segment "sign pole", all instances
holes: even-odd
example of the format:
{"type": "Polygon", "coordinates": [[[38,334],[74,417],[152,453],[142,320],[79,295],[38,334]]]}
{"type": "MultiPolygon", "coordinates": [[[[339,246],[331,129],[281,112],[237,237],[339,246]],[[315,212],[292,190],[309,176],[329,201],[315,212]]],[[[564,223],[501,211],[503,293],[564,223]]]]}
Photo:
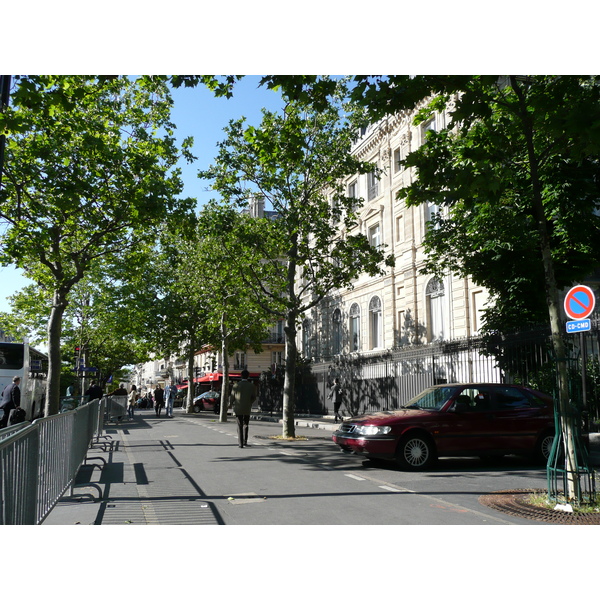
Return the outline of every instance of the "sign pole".
{"type": "Polygon", "coordinates": [[[586,378],[586,343],[584,337],[584,333],[580,332],[581,355],[582,365],[581,377],[582,379],[582,416],[584,433],[589,434],[588,412],[587,399],[586,378]]]}
{"type": "Polygon", "coordinates": [[[576,285],[569,290],[565,296],[564,307],[567,317],[574,320],[567,322],[566,327],[567,333],[574,333],[579,332],[580,338],[581,370],[582,394],[581,404],[583,427],[584,432],[588,434],[588,415],[586,375],[586,342],[584,336],[584,331],[591,331],[591,322],[588,318],[594,310],[595,306],[595,294],[593,290],[587,286],[583,285],[576,285]]]}

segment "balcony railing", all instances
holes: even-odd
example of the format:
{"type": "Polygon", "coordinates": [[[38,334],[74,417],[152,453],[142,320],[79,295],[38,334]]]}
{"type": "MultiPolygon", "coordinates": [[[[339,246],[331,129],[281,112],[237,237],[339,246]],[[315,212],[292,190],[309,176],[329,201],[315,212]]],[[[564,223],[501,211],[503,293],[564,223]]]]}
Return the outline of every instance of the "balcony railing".
{"type": "Polygon", "coordinates": [[[273,333],[268,336],[267,335],[267,339],[263,340],[263,343],[270,343],[272,344],[277,343],[284,344],[285,342],[285,338],[284,334],[281,334],[273,333]]]}

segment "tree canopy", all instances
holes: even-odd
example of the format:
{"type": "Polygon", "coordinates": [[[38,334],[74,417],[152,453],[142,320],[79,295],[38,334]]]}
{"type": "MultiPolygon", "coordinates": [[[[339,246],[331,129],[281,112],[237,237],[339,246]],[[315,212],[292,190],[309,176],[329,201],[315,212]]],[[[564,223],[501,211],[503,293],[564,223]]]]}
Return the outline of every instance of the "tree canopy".
{"type": "MultiPolygon", "coordinates": [[[[542,246],[548,244],[556,284],[560,289],[589,274],[597,267],[600,247],[600,169],[596,133],[587,132],[587,119],[580,119],[586,113],[593,123],[600,107],[599,98],[600,86],[591,78],[498,78],[493,83],[484,78],[473,78],[463,92],[457,92],[449,129],[429,132],[427,143],[407,156],[404,166],[416,168],[417,176],[412,185],[399,193],[410,204],[431,203],[446,210],[438,211],[426,236],[427,269],[431,272],[451,271],[471,278],[489,290],[495,303],[486,310],[486,330],[507,331],[529,323],[539,323],[548,320],[547,266],[541,258],[542,246]]],[[[418,118],[424,119],[450,98],[441,94],[422,110],[418,118]]]]}
{"type": "Polygon", "coordinates": [[[60,359],[60,338],[63,314],[69,302],[69,293],[93,265],[103,261],[115,261],[140,240],[152,225],[163,220],[166,214],[189,211],[192,203],[177,198],[183,187],[175,163],[181,155],[191,158],[188,150],[191,140],[187,140],[177,149],[170,119],[171,100],[165,81],[154,78],[63,76],[20,77],[10,105],[0,116],[0,129],[7,133],[3,183],[0,193],[0,216],[6,225],[2,238],[2,261],[22,268],[27,276],[52,295],[52,306],[48,326],[49,370],[47,415],[58,411],[60,359]]]}

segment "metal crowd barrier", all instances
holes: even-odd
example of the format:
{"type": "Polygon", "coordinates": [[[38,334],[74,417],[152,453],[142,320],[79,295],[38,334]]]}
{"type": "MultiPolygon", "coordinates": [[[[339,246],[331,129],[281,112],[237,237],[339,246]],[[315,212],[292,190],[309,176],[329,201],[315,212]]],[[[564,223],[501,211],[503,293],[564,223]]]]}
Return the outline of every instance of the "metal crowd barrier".
{"type": "Polygon", "coordinates": [[[69,487],[73,486],[78,470],[85,460],[88,449],[102,431],[106,407],[106,397],[88,403],[73,410],[1,430],[0,445],[0,525],[41,524],[69,487]]]}
{"type": "Polygon", "coordinates": [[[72,410],[86,403],[87,396],[83,395],[77,395],[75,396],[64,396],[60,397],[60,408],[59,412],[65,412],[68,410],[72,410]]]}
{"type": "Polygon", "coordinates": [[[22,429],[31,425],[31,423],[27,421],[11,426],[5,427],[7,428],[0,429],[0,441],[22,429]]]}
{"type": "Polygon", "coordinates": [[[109,421],[121,420],[127,413],[128,395],[111,395],[109,396],[105,396],[106,404],[106,419],[109,421]]]}

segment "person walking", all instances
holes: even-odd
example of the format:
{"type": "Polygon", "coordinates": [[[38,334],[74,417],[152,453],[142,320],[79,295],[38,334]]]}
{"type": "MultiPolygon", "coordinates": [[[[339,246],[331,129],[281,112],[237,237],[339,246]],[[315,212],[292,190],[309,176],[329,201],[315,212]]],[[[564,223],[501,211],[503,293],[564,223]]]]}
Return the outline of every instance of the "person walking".
{"type": "Polygon", "coordinates": [[[97,398],[100,399],[103,395],[103,391],[100,385],[98,385],[96,380],[92,380],[90,386],[85,393],[86,398],[87,396],[86,402],[90,402],[97,398]]]}
{"type": "Polygon", "coordinates": [[[238,443],[240,448],[247,446],[251,408],[257,397],[256,389],[253,383],[249,381],[249,373],[246,369],[241,372],[241,380],[234,384],[231,391],[229,405],[232,406],[237,420],[238,438],[238,443]]]}
{"type": "Polygon", "coordinates": [[[154,391],[154,403],[156,416],[160,418],[162,409],[164,406],[164,391],[160,385],[157,385],[154,391]]]}
{"type": "Polygon", "coordinates": [[[343,391],[340,383],[339,378],[335,378],[334,384],[328,396],[328,400],[333,400],[334,416],[334,423],[338,423],[338,419],[343,423],[343,418],[340,414],[340,410],[343,399],[343,391]]]}
{"type": "Polygon", "coordinates": [[[173,416],[173,407],[176,394],[177,390],[176,386],[171,382],[171,384],[166,386],[164,393],[165,403],[165,413],[167,417],[172,418],[173,416]]]}
{"type": "Polygon", "coordinates": [[[0,417],[0,428],[5,428],[8,423],[11,410],[20,406],[21,392],[19,386],[21,382],[21,378],[17,376],[12,378],[12,383],[5,387],[0,398],[0,409],[3,413],[0,417]]]}
{"type": "Polygon", "coordinates": [[[120,383],[118,388],[111,393],[106,395],[113,396],[117,395],[124,396],[128,395],[124,383],[120,383]]]}
{"type": "Polygon", "coordinates": [[[132,384],[131,389],[128,398],[128,406],[127,410],[128,414],[130,420],[133,420],[134,414],[134,409],[136,405],[137,400],[139,397],[136,386],[132,384]]]}

